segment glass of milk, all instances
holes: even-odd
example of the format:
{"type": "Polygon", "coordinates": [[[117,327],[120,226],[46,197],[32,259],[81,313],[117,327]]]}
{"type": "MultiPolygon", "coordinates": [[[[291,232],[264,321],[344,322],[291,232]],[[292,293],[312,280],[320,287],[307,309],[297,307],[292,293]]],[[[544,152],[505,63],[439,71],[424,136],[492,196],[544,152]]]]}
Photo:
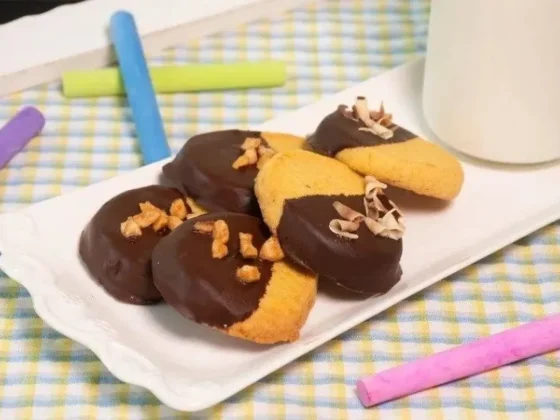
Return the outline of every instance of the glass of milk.
{"type": "Polygon", "coordinates": [[[423,89],[423,106],[426,119],[432,130],[441,141],[461,152],[479,158],[496,162],[525,164],[552,161],[560,158],[560,0],[432,0],[423,89]]]}

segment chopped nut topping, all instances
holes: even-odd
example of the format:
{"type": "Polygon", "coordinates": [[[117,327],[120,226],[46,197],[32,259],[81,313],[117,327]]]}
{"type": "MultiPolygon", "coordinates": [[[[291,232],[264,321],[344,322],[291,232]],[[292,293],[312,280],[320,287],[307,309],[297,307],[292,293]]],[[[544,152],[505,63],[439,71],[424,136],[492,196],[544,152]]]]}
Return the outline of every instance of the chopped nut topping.
{"type": "Polygon", "coordinates": [[[258,251],[256,247],[252,243],[253,235],[248,233],[239,233],[240,251],[243,257],[247,259],[255,259],[258,255],[258,251]]]}
{"type": "Polygon", "coordinates": [[[171,203],[169,214],[182,220],[186,219],[188,212],[187,207],[184,200],[182,199],[176,199],[171,203]]]}
{"type": "Polygon", "coordinates": [[[282,260],[285,256],[283,251],[277,238],[273,236],[264,242],[261,248],[259,253],[259,257],[263,260],[275,262],[282,260]]]}
{"type": "Polygon", "coordinates": [[[256,149],[249,149],[245,151],[245,153],[238,158],[236,160],[233,164],[232,166],[234,169],[238,169],[245,166],[249,166],[254,164],[257,162],[258,158],[257,154],[256,149]]]}
{"type": "Polygon", "coordinates": [[[133,238],[138,237],[142,235],[142,232],[140,226],[134,221],[132,217],[129,217],[125,222],[121,223],[120,228],[122,235],[126,238],[133,238]]]}
{"type": "Polygon", "coordinates": [[[360,222],[353,222],[345,220],[334,219],[329,222],[329,229],[334,233],[340,236],[350,239],[357,239],[358,235],[354,233],[359,227],[360,222]]]}
{"type": "Polygon", "coordinates": [[[258,149],[259,158],[257,164],[257,168],[260,170],[269,159],[277,153],[272,149],[261,145],[258,149]]]}
{"type": "Polygon", "coordinates": [[[227,243],[229,239],[229,230],[228,226],[224,220],[221,219],[214,222],[213,225],[212,235],[213,239],[212,246],[212,257],[220,259],[226,256],[228,253],[227,243]]]}
{"type": "Polygon", "coordinates": [[[169,216],[167,225],[170,230],[173,230],[183,223],[183,219],[182,221],[179,217],[173,216],[169,216]]]}
{"type": "Polygon", "coordinates": [[[145,212],[150,210],[155,211],[159,211],[161,212],[162,210],[152,204],[151,202],[147,201],[145,202],[139,203],[139,205],[141,212],[145,212]]]}
{"type": "Polygon", "coordinates": [[[259,138],[246,138],[240,148],[245,152],[235,160],[232,165],[235,170],[247,166],[257,164],[257,169],[261,169],[263,166],[276,152],[272,149],[262,144],[262,140],[259,138]]]}
{"type": "Polygon", "coordinates": [[[158,232],[168,227],[168,221],[169,217],[166,213],[162,212],[161,212],[158,218],[154,223],[152,227],[155,232],[158,232]]]}
{"type": "Polygon", "coordinates": [[[271,156],[270,157],[276,153],[275,150],[269,147],[262,145],[260,146],[259,146],[257,150],[260,157],[269,156],[271,156]]]}
{"type": "Polygon", "coordinates": [[[191,210],[192,213],[202,214],[206,213],[206,210],[199,206],[193,199],[189,197],[185,197],[185,199],[186,203],[191,210]]]}
{"type": "Polygon", "coordinates": [[[214,229],[214,222],[212,221],[199,221],[194,224],[194,230],[198,233],[208,234],[212,234],[212,233],[214,229]]]}
{"type": "Polygon", "coordinates": [[[250,149],[257,149],[261,144],[261,139],[259,138],[246,138],[241,146],[241,149],[246,151],[250,149]]]}
{"type": "Polygon", "coordinates": [[[212,230],[213,239],[217,241],[226,244],[229,240],[229,229],[227,223],[223,220],[222,219],[215,221],[215,222],[213,226],[213,232],[212,230]]]}
{"type": "Polygon", "coordinates": [[[251,283],[260,280],[260,272],[258,267],[249,265],[244,265],[236,270],[236,275],[237,279],[244,283],[251,283]]]}
{"type": "Polygon", "coordinates": [[[145,228],[150,226],[157,221],[161,213],[157,210],[147,210],[133,216],[133,219],[140,228],[145,228]]]}
{"type": "Polygon", "coordinates": [[[214,240],[211,247],[212,257],[217,259],[221,259],[228,255],[228,248],[226,244],[218,241],[214,240]]]}
{"type": "Polygon", "coordinates": [[[191,219],[202,215],[206,213],[202,212],[198,212],[196,213],[191,213],[187,214],[187,220],[190,220],[191,219]]]}

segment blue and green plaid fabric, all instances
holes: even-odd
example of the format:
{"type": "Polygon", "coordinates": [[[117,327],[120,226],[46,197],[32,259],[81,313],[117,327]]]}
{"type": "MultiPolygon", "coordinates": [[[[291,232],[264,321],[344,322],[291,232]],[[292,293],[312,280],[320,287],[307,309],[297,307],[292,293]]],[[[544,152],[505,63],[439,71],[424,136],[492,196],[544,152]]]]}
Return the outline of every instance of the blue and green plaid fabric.
{"type": "MultiPolygon", "coordinates": [[[[362,408],[352,388],[358,378],[545,315],[560,312],[560,223],[547,227],[493,255],[352,330],[253,385],[226,402],[204,412],[192,414],[179,413],[167,407],[142,388],[121,383],[108,372],[91,351],[52,330],[35,315],[29,294],[13,280],[0,276],[0,419],[145,419],[212,418],[245,419],[253,418],[328,419],[560,419],[560,354],[548,354],[369,409],[362,408]]],[[[267,90],[170,95],[158,97],[173,151],[177,151],[187,138],[197,132],[233,125],[256,124],[319,99],[424,53],[430,1],[366,0],[330,0],[201,40],[150,59],[152,64],[209,62],[269,58],[284,59],[289,65],[290,79],[284,87],[267,90]]],[[[37,138],[0,173],[0,210],[12,210],[116,175],[141,165],[129,112],[125,101],[113,98],[70,100],[63,99],[57,82],[0,99],[0,123],[25,105],[35,105],[45,113],[48,123],[42,135],[37,138]]]]}

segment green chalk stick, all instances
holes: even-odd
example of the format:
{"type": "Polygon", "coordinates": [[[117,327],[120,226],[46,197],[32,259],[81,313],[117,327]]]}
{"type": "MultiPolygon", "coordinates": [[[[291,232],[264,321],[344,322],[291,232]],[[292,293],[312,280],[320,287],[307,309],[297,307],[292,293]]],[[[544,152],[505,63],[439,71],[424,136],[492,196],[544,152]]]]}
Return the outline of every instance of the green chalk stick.
{"type": "MultiPolygon", "coordinates": [[[[157,93],[170,93],[255,88],[260,88],[280,86],[286,82],[286,65],[279,61],[256,61],[254,62],[247,62],[153,67],[149,70],[154,88],[157,93]]],[[[124,86],[118,67],[97,70],[71,71],[62,74],[62,84],[63,94],[68,98],[87,97],[116,96],[125,95],[124,86]]]]}

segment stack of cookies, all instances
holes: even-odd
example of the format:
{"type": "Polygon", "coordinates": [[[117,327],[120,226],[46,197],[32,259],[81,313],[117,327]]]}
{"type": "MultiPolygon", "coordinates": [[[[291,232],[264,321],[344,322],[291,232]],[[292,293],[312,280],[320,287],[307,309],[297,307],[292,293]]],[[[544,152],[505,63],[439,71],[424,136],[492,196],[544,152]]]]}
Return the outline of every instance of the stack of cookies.
{"type": "Polygon", "coordinates": [[[352,106],[341,105],[322,120],[313,134],[305,138],[283,133],[231,130],[204,133],[191,138],[173,160],[162,167],[167,186],[153,185],[122,193],[103,205],[83,231],[80,241],[80,255],[93,277],[116,299],[131,304],[154,304],[164,300],[185,317],[233,336],[259,343],[270,344],[296,341],[316,299],[318,283],[326,282],[364,297],[387,293],[403,276],[400,264],[406,227],[404,214],[387,194],[387,187],[391,186],[441,200],[453,200],[459,193],[463,183],[463,171],[460,164],[450,153],[397,125],[383,108],[371,111],[364,97],[358,97],[352,106]]]}

